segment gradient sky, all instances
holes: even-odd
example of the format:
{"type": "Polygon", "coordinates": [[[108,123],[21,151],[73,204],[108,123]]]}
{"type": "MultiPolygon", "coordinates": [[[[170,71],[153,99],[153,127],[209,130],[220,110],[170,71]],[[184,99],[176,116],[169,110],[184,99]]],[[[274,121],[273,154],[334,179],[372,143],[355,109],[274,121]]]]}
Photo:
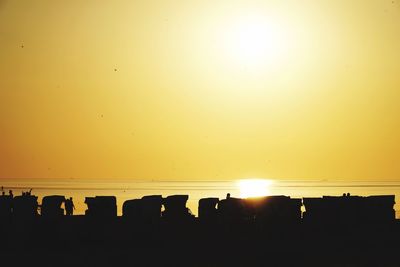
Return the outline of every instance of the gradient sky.
{"type": "Polygon", "coordinates": [[[338,1],[237,1],[231,0],[195,1],[108,1],[0,0],[0,178],[119,178],[179,180],[260,178],[281,179],[377,180],[396,181],[400,175],[400,0],[338,1]]]}

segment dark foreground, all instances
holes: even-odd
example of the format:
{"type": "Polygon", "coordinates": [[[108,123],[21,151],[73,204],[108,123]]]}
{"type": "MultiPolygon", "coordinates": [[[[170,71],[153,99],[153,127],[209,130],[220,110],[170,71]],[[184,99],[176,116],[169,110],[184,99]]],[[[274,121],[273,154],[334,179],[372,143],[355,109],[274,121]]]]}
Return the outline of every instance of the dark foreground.
{"type": "Polygon", "coordinates": [[[288,225],[279,224],[275,225],[233,224],[208,223],[191,220],[184,222],[161,221],[150,223],[137,223],[120,218],[99,221],[94,219],[81,216],[75,216],[58,219],[49,219],[38,217],[31,221],[24,220],[11,222],[1,221],[0,266],[194,266],[198,267],[251,266],[363,266],[400,267],[400,222],[377,225],[337,227],[306,224],[301,222],[288,225]]]}

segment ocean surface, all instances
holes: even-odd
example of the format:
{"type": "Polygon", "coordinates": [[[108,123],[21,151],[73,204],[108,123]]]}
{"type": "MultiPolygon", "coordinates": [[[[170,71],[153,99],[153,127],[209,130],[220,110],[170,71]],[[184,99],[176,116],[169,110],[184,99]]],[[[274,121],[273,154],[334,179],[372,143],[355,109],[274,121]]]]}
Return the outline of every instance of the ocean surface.
{"type": "MultiPolygon", "coordinates": [[[[73,198],[76,209],[74,214],[84,214],[87,206],[84,202],[85,197],[113,195],[117,197],[118,214],[121,215],[122,205],[125,200],[137,198],[147,195],[162,195],[165,197],[169,195],[180,194],[189,194],[188,206],[191,210],[193,214],[197,215],[197,204],[200,198],[207,197],[212,197],[225,198],[227,193],[231,193],[231,197],[240,197],[240,191],[236,180],[226,181],[210,181],[212,180],[192,181],[188,180],[182,181],[144,180],[122,179],[52,179],[1,179],[0,184],[6,192],[13,190],[14,195],[18,195],[25,191],[32,189],[32,194],[38,195],[40,204],[42,196],[51,195],[62,195],[73,198]]],[[[267,189],[268,195],[286,195],[297,198],[306,197],[320,197],[324,195],[341,195],[344,193],[350,193],[354,195],[366,196],[371,195],[396,195],[396,217],[400,218],[400,181],[360,181],[354,182],[321,180],[319,181],[303,181],[293,180],[277,181],[271,180],[272,182],[267,189]]]]}

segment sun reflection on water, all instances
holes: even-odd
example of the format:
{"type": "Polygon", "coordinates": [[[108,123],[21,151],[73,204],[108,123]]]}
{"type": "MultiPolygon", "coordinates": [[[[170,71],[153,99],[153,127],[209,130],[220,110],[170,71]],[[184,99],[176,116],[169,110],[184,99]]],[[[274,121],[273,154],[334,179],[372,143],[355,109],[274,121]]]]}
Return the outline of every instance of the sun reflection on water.
{"type": "Polygon", "coordinates": [[[264,179],[244,179],[239,181],[238,180],[237,185],[239,189],[239,193],[241,198],[256,197],[260,197],[265,196],[270,194],[270,186],[271,186],[273,182],[272,180],[264,179]]]}

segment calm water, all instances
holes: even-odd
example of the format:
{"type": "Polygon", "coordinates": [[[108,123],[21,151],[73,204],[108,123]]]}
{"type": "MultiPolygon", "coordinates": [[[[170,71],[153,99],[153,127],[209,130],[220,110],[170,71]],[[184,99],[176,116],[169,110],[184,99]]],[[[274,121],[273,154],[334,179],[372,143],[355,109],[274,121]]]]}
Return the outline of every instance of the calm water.
{"type": "MultiPolygon", "coordinates": [[[[197,204],[199,199],[205,197],[215,197],[224,198],[228,192],[233,196],[241,196],[236,181],[134,181],[130,180],[80,179],[1,179],[0,184],[6,190],[12,189],[15,196],[32,188],[32,194],[38,195],[40,203],[42,197],[46,195],[63,195],[69,197],[73,197],[76,208],[75,214],[84,214],[86,207],[84,200],[85,196],[108,195],[113,195],[117,197],[118,213],[121,214],[122,203],[128,199],[139,198],[145,195],[159,194],[165,196],[176,194],[189,194],[188,206],[194,214],[197,214],[197,204]]],[[[268,190],[268,195],[288,195],[292,197],[319,197],[323,195],[341,195],[345,192],[349,192],[353,195],[359,195],[364,196],[371,195],[396,194],[396,200],[400,203],[400,182],[387,181],[389,182],[375,181],[361,182],[300,181],[273,181],[268,190]]],[[[400,218],[400,204],[396,204],[396,217],[400,218]]]]}

